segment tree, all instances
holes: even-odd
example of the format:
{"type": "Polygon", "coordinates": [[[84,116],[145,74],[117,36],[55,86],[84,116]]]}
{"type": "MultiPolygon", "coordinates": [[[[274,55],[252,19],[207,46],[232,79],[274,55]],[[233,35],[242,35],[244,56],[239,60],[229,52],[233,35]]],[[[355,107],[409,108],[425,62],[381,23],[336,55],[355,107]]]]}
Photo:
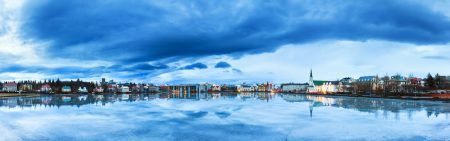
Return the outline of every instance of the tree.
{"type": "Polygon", "coordinates": [[[444,88],[445,80],[444,78],[437,73],[435,77],[435,83],[437,88],[439,89],[443,89],[444,88]]]}
{"type": "Polygon", "coordinates": [[[430,89],[435,89],[436,88],[436,84],[435,80],[431,74],[429,73],[426,80],[426,86],[430,89]]]}

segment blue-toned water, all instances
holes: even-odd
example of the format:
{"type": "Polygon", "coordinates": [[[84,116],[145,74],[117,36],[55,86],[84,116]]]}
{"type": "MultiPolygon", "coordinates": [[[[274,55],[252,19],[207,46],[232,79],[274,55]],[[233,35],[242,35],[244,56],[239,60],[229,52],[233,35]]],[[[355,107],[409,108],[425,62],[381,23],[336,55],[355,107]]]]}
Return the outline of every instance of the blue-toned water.
{"type": "Polygon", "coordinates": [[[435,101],[421,101],[386,99],[345,97],[259,93],[224,93],[220,94],[194,94],[186,95],[173,94],[91,95],[53,96],[0,98],[0,140],[10,141],[21,140],[108,140],[112,141],[121,140],[163,140],[211,140],[215,141],[226,140],[360,140],[450,140],[450,103],[435,101]]]}

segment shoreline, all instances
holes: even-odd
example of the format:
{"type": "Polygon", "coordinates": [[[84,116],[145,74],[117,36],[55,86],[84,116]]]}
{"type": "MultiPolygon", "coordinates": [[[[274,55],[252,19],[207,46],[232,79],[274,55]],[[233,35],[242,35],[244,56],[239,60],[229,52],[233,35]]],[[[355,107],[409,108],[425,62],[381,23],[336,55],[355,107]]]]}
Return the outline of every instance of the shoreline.
{"type": "MultiPolygon", "coordinates": [[[[384,96],[386,97],[380,96],[359,95],[343,94],[324,94],[304,93],[281,93],[284,94],[294,94],[292,95],[300,94],[305,95],[326,96],[334,96],[355,97],[373,98],[392,99],[413,100],[419,100],[438,101],[450,101],[450,94],[440,94],[424,96],[384,96]],[[436,97],[436,95],[442,95],[442,97],[436,97]]],[[[65,93],[61,94],[43,93],[0,93],[0,98],[17,97],[31,97],[43,95],[75,95],[92,94],[90,93],[65,93]]],[[[109,94],[109,93],[92,93],[98,95],[109,94]]],[[[142,94],[140,93],[122,93],[125,94],[142,94]]],[[[122,94],[120,93],[110,93],[112,94],[122,94]]],[[[156,93],[147,93],[150,94],[158,94],[156,93]]],[[[231,92],[234,93],[241,93],[239,92],[231,92]]],[[[166,92],[159,92],[162,93],[168,93],[166,92]]]]}
{"type": "Polygon", "coordinates": [[[34,93],[0,93],[0,98],[16,97],[28,97],[39,96],[42,94],[34,93]]]}
{"type": "MultiPolygon", "coordinates": [[[[450,101],[450,98],[433,97],[431,96],[384,96],[386,97],[380,96],[375,96],[361,95],[357,95],[339,94],[321,94],[303,93],[286,93],[289,94],[298,94],[311,95],[328,96],[335,96],[352,97],[356,97],[373,98],[389,99],[393,99],[410,100],[419,100],[436,101],[450,101]]],[[[447,93],[446,95],[448,95],[447,93]]]]}

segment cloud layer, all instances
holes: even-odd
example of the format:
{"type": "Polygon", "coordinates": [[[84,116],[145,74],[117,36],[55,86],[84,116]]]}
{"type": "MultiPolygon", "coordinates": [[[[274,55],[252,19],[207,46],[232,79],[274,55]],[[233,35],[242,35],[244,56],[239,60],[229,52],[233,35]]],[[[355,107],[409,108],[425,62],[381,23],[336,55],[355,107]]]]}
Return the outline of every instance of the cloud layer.
{"type": "MultiPolygon", "coordinates": [[[[377,40],[410,44],[419,46],[426,45],[447,45],[450,40],[450,22],[447,11],[434,9],[433,3],[420,2],[411,0],[393,1],[384,0],[366,1],[347,0],[329,1],[324,0],[314,1],[305,0],[295,1],[242,1],[238,0],[228,1],[156,1],[138,0],[128,1],[112,0],[108,1],[94,0],[88,2],[74,1],[41,0],[43,1],[24,1],[23,5],[18,8],[20,14],[10,14],[2,11],[0,19],[21,19],[13,22],[17,29],[17,36],[20,41],[19,46],[33,44],[37,47],[30,49],[42,60],[66,59],[66,62],[102,61],[107,63],[87,68],[81,65],[71,66],[60,62],[57,67],[37,66],[31,67],[17,61],[6,68],[4,72],[25,72],[55,74],[66,74],[73,70],[88,74],[93,70],[92,74],[97,74],[115,72],[126,72],[129,78],[138,77],[144,79],[173,71],[200,69],[231,68],[227,61],[218,59],[199,62],[198,60],[212,56],[228,57],[238,59],[244,56],[277,51],[281,46],[293,44],[310,44],[321,41],[334,40],[365,42],[369,40],[377,40]],[[11,18],[15,15],[21,18],[11,18]]],[[[434,56],[425,56],[422,58],[436,61],[449,60],[444,57],[434,56]]],[[[9,26],[0,26],[0,36],[8,32],[9,26]]],[[[394,48],[396,46],[380,46],[379,49],[394,48]]],[[[2,1],[6,5],[12,2],[2,1]]],[[[232,69],[241,71],[241,67],[232,69]]]]}
{"type": "Polygon", "coordinates": [[[31,1],[26,4],[25,13],[25,22],[21,28],[24,38],[40,41],[51,42],[48,52],[52,57],[70,57],[78,59],[95,59],[128,62],[154,61],[166,58],[174,58],[197,57],[222,54],[235,55],[272,51],[284,44],[301,43],[327,39],[365,40],[370,39],[378,39],[419,44],[438,44],[447,43],[450,39],[450,22],[447,17],[424,6],[407,1],[338,1],[334,2],[318,1],[276,1],[272,2],[262,1],[183,1],[169,2],[138,0],[126,2],[116,0],[110,1],[95,0],[88,2],[77,1],[67,2],[52,0],[45,1],[31,1]]]}

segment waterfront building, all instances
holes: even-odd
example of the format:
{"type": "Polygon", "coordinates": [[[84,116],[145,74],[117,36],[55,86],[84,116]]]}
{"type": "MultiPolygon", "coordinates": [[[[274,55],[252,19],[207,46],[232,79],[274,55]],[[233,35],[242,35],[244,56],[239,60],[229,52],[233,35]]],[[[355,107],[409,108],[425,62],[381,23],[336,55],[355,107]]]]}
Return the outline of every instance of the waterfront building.
{"type": "Polygon", "coordinates": [[[384,88],[384,83],[386,83],[386,81],[389,81],[389,78],[385,78],[381,79],[377,76],[361,76],[363,77],[359,77],[357,81],[355,86],[356,90],[357,91],[361,91],[370,92],[379,90],[384,88]]]}
{"type": "Polygon", "coordinates": [[[424,80],[423,82],[422,78],[414,77],[410,77],[406,79],[406,84],[408,85],[421,86],[425,86],[424,84],[424,80]]]}
{"type": "Polygon", "coordinates": [[[247,84],[243,83],[245,84],[239,85],[237,86],[238,92],[254,92],[255,90],[255,86],[254,86],[247,84]]]}
{"type": "Polygon", "coordinates": [[[16,82],[6,82],[3,84],[3,88],[2,91],[7,92],[17,92],[18,90],[18,86],[16,82]]]}
{"type": "Polygon", "coordinates": [[[97,93],[103,93],[104,91],[103,87],[99,86],[98,86],[94,88],[94,92],[97,93]]]}
{"type": "Polygon", "coordinates": [[[47,93],[52,91],[51,86],[48,84],[43,84],[40,89],[40,93],[41,92],[47,93]]]}
{"type": "Polygon", "coordinates": [[[149,85],[147,87],[147,91],[149,92],[156,93],[154,92],[159,92],[160,91],[160,87],[159,86],[149,85]]]}
{"type": "Polygon", "coordinates": [[[131,92],[136,93],[142,92],[141,91],[141,86],[139,85],[135,85],[131,87],[131,92]]]}
{"type": "Polygon", "coordinates": [[[127,93],[131,92],[129,87],[124,85],[122,85],[121,87],[120,85],[119,92],[123,93],[127,93]]]}
{"type": "Polygon", "coordinates": [[[265,83],[261,84],[258,84],[257,87],[257,91],[260,92],[271,92],[273,88],[273,84],[268,82],[265,83]]]}
{"type": "Polygon", "coordinates": [[[398,75],[391,76],[390,80],[387,83],[387,84],[389,87],[388,91],[396,93],[403,92],[405,91],[405,88],[403,86],[407,83],[407,79],[406,78],[402,76],[397,74],[398,75]]]}
{"type": "Polygon", "coordinates": [[[308,91],[308,87],[310,87],[309,83],[284,83],[286,84],[281,84],[281,90],[282,92],[293,93],[306,93],[308,91]]]}
{"type": "Polygon", "coordinates": [[[212,84],[211,91],[221,91],[221,86],[216,84],[212,84]]]}
{"type": "Polygon", "coordinates": [[[313,78],[313,74],[311,69],[310,73],[310,77],[308,82],[309,86],[308,89],[308,93],[313,93],[326,94],[337,93],[339,89],[339,85],[340,85],[339,81],[333,81],[315,80],[313,78]]]}
{"type": "Polygon", "coordinates": [[[223,84],[221,87],[221,91],[233,92],[237,92],[238,90],[237,86],[233,85],[231,85],[223,84]]]}
{"type": "Polygon", "coordinates": [[[200,92],[200,84],[183,84],[179,85],[174,85],[168,86],[170,92],[177,93],[196,93],[200,92]]]}
{"type": "Polygon", "coordinates": [[[404,76],[398,75],[393,75],[395,76],[391,76],[390,82],[393,83],[394,83],[400,86],[403,85],[407,84],[406,83],[406,78],[404,76]]]}
{"type": "Polygon", "coordinates": [[[32,84],[24,83],[19,86],[19,91],[22,92],[30,92],[34,89],[33,88],[32,84]]]}
{"type": "Polygon", "coordinates": [[[314,84],[315,92],[317,92],[321,94],[324,94],[337,93],[339,89],[339,81],[329,81],[317,80],[313,80],[314,84]]]}
{"type": "Polygon", "coordinates": [[[110,80],[107,84],[107,91],[110,92],[114,93],[118,91],[118,85],[112,80],[110,80]]]}
{"type": "Polygon", "coordinates": [[[356,82],[356,80],[350,77],[344,77],[346,78],[342,78],[339,82],[338,92],[349,93],[347,92],[352,92],[352,84],[356,82]]]}
{"type": "Polygon", "coordinates": [[[201,84],[200,85],[200,89],[199,87],[200,92],[205,92],[212,91],[213,84],[205,83],[201,84]]]}
{"type": "Polygon", "coordinates": [[[70,93],[71,91],[71,87],[69,86],[63,86],[61,90],[62,93],[70,93]]]}
{"type": "Polygon", "coordinates": [[[107,85],[106,79],[104,78],[103,77],[100,83],[102,85],[107,85]]]}
{"type": "Polygon", "coordinates": [[[79,93],[88,93],[88,91],[86,87],[79,87],[78,90],[79,93]]]}

